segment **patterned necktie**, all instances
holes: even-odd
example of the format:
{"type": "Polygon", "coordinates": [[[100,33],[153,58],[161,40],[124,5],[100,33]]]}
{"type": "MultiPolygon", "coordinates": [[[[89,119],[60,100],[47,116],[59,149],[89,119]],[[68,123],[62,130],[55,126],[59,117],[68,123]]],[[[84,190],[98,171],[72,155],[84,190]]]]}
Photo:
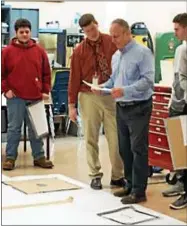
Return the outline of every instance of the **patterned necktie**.
{"type": "Polygon", "coordinates": [[[95,70],[97,73],[99,70],[102,77],[102,80],[107,81],[110,76],[110,70],[105,54],[103,53],[102,44],[102,40],[101,35],[97,41],[95,41],[95,42],[88,39],[87,38],[88,43],[92,48],[95,55],[95,70]]]}

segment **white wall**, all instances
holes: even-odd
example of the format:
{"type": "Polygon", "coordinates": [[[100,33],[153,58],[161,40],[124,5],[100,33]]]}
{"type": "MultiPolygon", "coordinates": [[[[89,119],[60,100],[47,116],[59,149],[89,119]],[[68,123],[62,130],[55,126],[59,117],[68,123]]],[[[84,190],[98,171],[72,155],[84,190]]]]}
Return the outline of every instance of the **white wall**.
{"type": "Polygon", "coordinates": [[[172,21],[175,15],[179,13],[185,12],[187,8],[186,2],[184,1],[174,1],[160,2],[162,1],[156,2],[150,2],[146,1],[148,2],[128,2],[126,10],[126,17],[129,23],[132,23],[137,21],[141,21],[145,22],[148,28],[151,32],[153,36],[154,36],[156,32],[162,32],[173,31],[173,25],[172,21]]]}
{"type": "Polygon", "coordinates": [[[132,2],[125,1],[127,2],[108,2],[106,8],[106,16],[105,25],[104,29],[107,30],[110,25],[111,21],[116,18],[120,18],[120,17],[124,19],[130,24],[134,23],[135,22],[141,22],[139,21],[145,22],[148,28],[152,34],[154,36],[156,32],[162,32],[173,31],[173,26],[172,21],[173,17],[179,13],[186,12],[187,8],[187,4],[186,1],[174,1],[168,2],[170,1],[164,2],[159,1],[157,2],[153,1],[153,2],[144,1],[138,2],[130,1],[132,2]]]}
{"type": "Polygon", "coordinates": [[[14,8],[39,8],[40,12],[40,16],[39,20],[40,28],[45,26],[46,22],[49,21],[59,21],[62,28],[65,28],[70,27],[73,18],[76,12],[78,12],[82,14],[87,13],[93,13],[98,21],[99,21],[101,27],[105,26],[104,25],[105,17],[105,11],[107,2],[85,2],[78,1],[74,2],[54,3],[33,2],[8,2],[7,4],[11,5],[14,8]]]}
{"type": "Polygon", "coordinates": [[[125,16],[127,12],[126,11],[127,7],[125,6],[129,3],[123,1],[117,2],[119,1],[114,2],[110,1],[112,2],[107,2],[106,7],[106,12],[105,21],[103,29],[107,32],[108,32],[109,28],[111,23],[114,19],[121,18],[125,19],[125,16]]]}
{"type": "Polygon", "coordinates": [[[145,1],[140,2],[116,1],[107,2],[97,1],[81,1],[71,2],[70,0],[69,2],[59,3],[46,3],[16,2],[8,2],[12,7],[39,8],[40,10],[40,27],[44,27],[46,22],[49,21],[59,20],[62,28],[70,27],[74,15],[77,11],[82,14],[87,13],[93,13],[98,21],[100,25],[101,30],[108,32],[110,24],[114,19],[118,18],[122,18],[126,20],[131,24],[135,22],[141,21],[145,22],[152,35],[154,36],[156,32],[162,32],[173,31],[173,27],[172,20],[175,15],[182,12],[185,12],[187,8],[186,2],[184,1],[151,2],[145,1]]]}

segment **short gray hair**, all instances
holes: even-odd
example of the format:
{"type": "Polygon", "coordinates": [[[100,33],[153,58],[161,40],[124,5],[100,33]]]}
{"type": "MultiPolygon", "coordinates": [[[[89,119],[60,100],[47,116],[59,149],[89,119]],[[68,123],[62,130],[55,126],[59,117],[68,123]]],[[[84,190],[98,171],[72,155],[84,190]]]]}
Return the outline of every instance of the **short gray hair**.
{"type": "Polygon", "coordinates": [[[122,19],[119,18],[114,20],[113,19],[112,24],[117,24],[124,28],[124,30],[130,30],[130,26],[129,26],[128,22],[122,19]]]}

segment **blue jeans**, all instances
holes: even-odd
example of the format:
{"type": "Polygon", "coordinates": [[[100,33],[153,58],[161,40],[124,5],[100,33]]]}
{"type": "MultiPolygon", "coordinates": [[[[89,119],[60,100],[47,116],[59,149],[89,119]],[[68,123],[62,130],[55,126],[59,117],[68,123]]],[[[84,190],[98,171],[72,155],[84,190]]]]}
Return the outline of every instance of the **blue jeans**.
{"type": "Polygon", "coordinates": [[[26,104],[29,102],[34,102],[32,101],[27,101],[17,97],[14,97],[10,99],[7,99],[8,120],[7,145],[6,148],[6,158],[16,160],[18,152],[17,148],[19,144],[21,136],[21,130],[23,123],[24,119],[26,119],[26,123],[28,127],[28,133],[32,151],[32,155],[35,160],[45,156],[44,155],[43,142],[41,138],[37,138],[35,134],[28,116],[28,113],[26,108],[26,104]]]}

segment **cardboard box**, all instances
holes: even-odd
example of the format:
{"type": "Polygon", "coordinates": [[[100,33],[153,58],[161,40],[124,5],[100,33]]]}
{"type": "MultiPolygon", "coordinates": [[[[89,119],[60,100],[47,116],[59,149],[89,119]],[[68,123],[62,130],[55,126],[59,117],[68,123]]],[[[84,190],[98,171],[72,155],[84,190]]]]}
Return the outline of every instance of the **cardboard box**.
{"type": "Polygon", "coordinates": [[[8,185],[26,194],[32,194],[49,192],[73,190],[76,189],[80,189],[80,187],[76,185],[62,180],[57,178],[44,178],[40,179],[25,180],[19,181],[5,181],[1,183],[5,183],[3,184],[8,185]]]}
{"type": "Polygon", "coordinates": [[[168,138],[169,145],[171,153],[171,156],[173,164],[173,168],[176,170],[183,169],[187,169],[187,115],[183,115],[185,116],[174,117],[166,119],[165,122],[166,130],[168,138]]]}

